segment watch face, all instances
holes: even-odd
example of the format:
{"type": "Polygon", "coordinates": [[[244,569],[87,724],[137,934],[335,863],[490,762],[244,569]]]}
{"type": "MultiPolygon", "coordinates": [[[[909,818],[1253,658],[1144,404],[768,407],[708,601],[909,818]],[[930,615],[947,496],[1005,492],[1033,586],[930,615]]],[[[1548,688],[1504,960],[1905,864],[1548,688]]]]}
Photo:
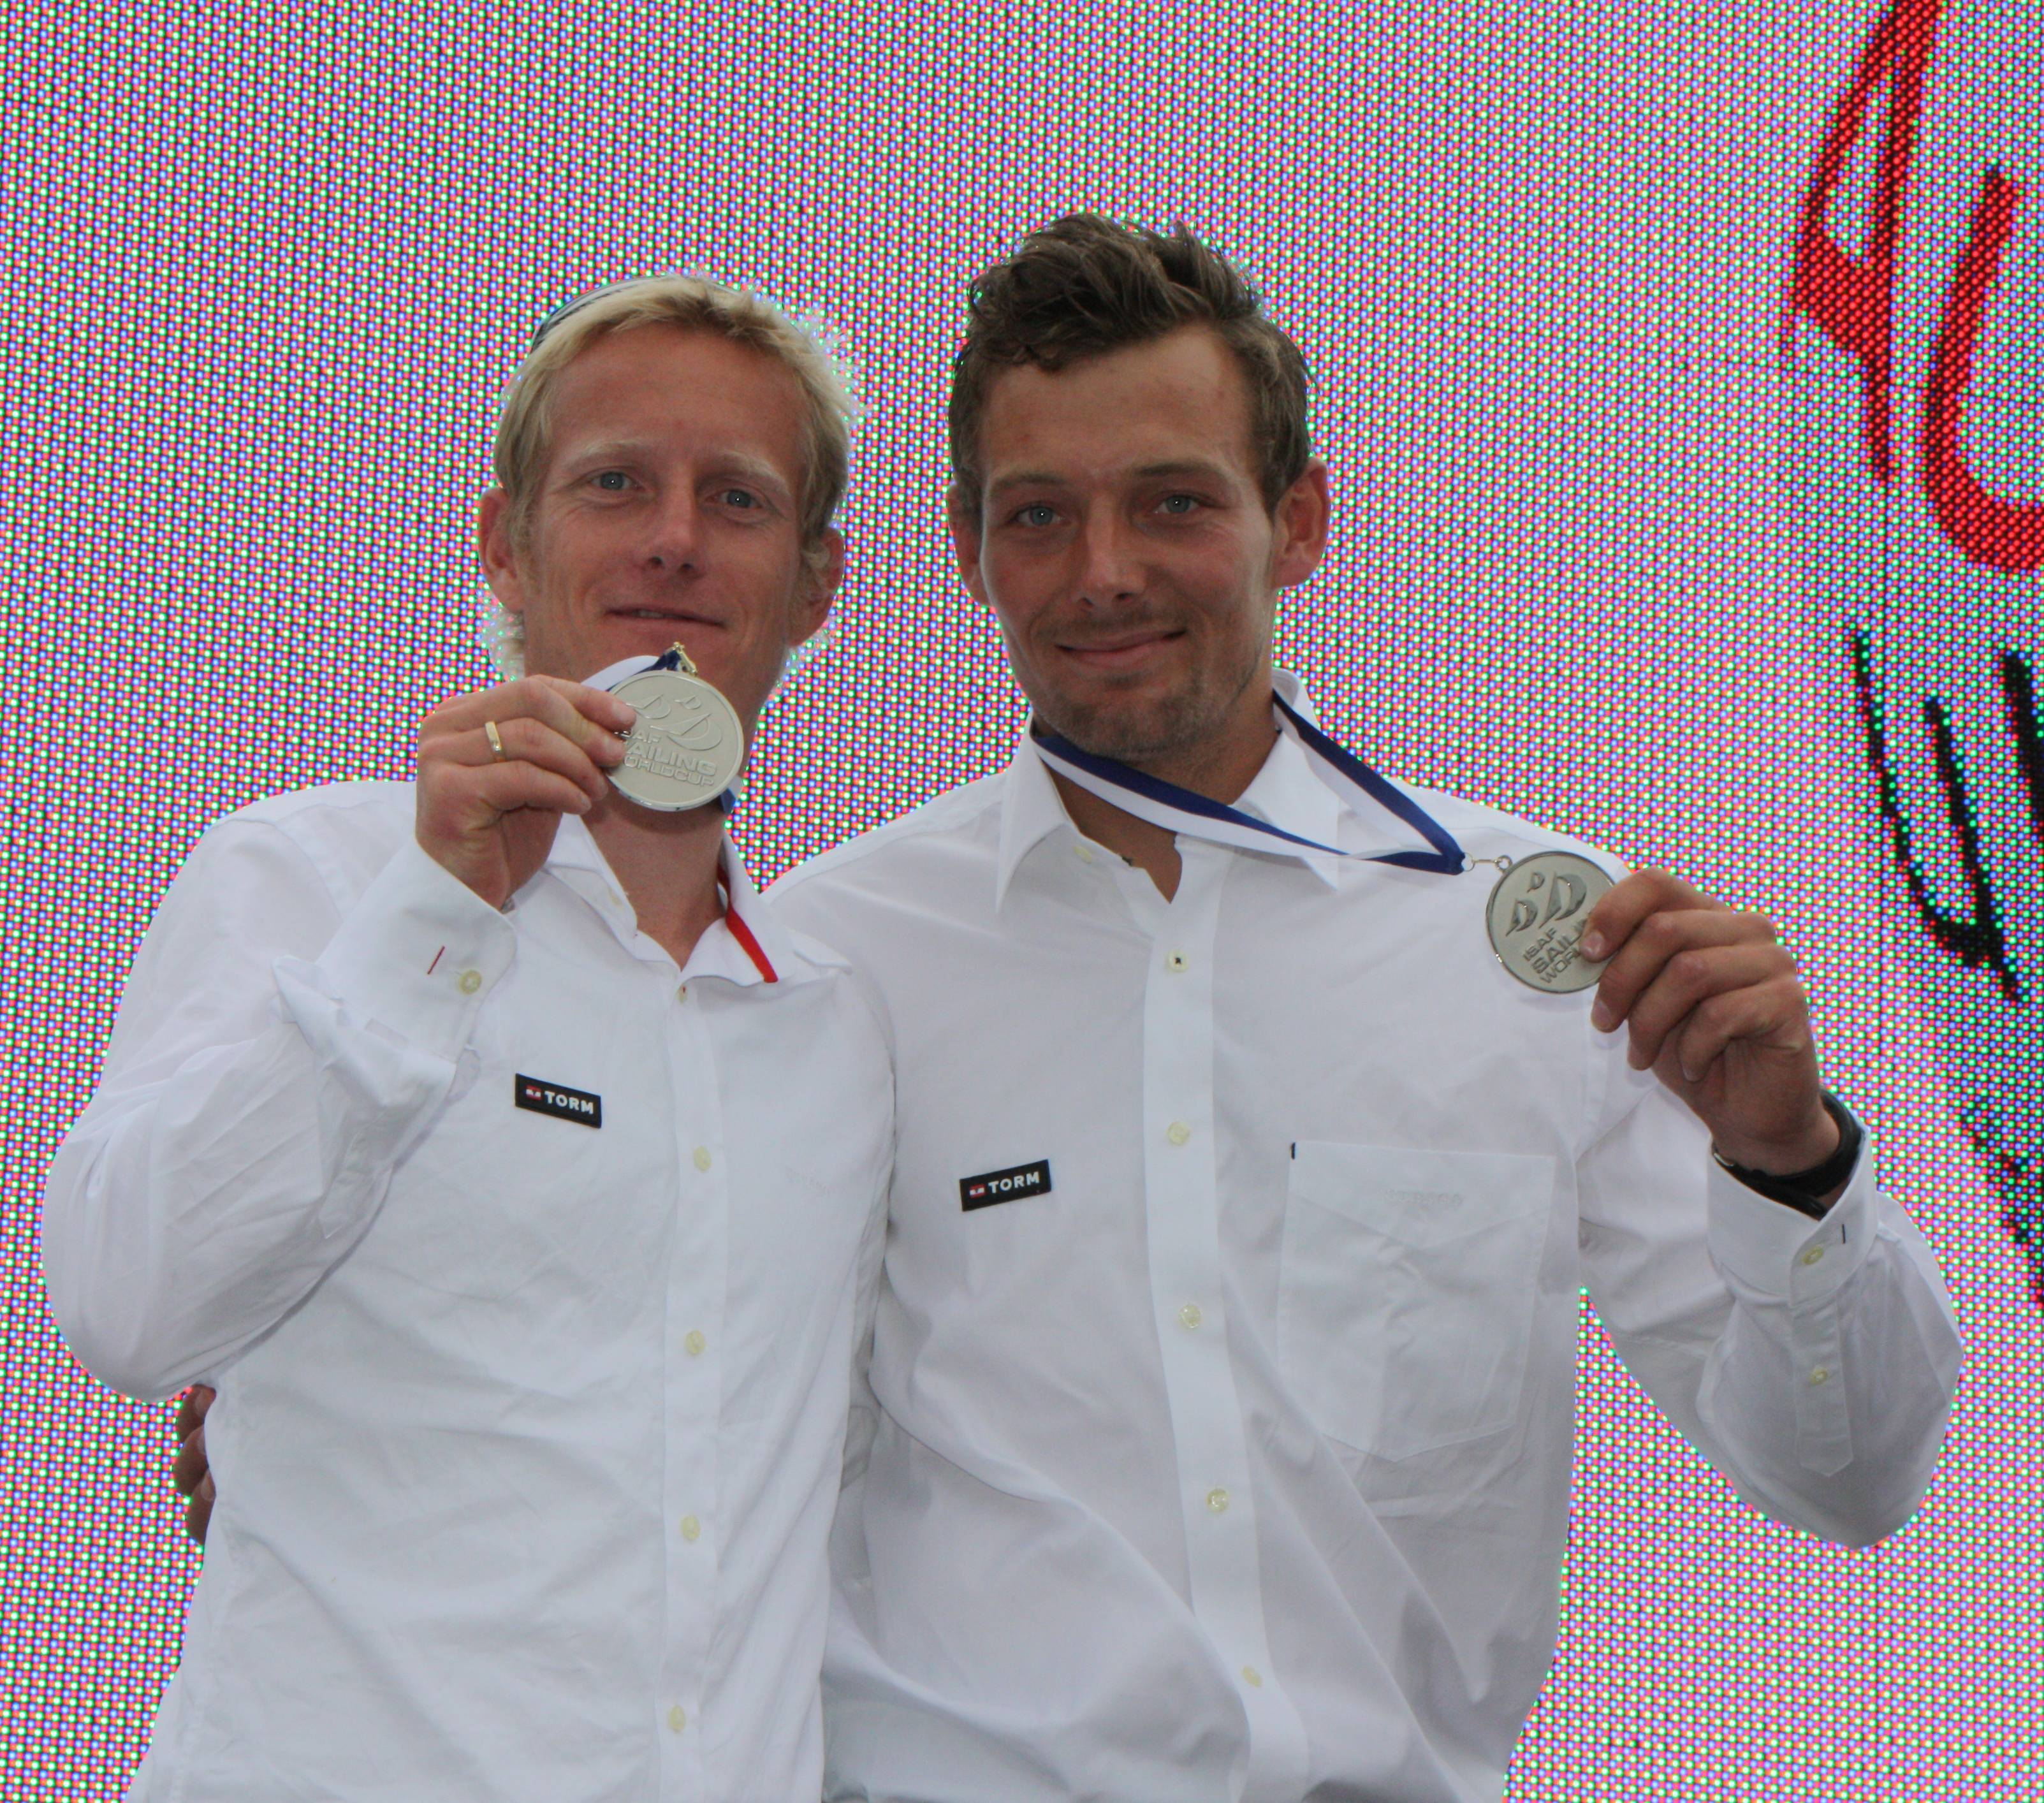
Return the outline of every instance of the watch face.
{"type": "Polygon", "coordinates": [[[1814,611],[1844,705],[1840,725],[1867,780],[1868,840],[1883,871],[1891,969],[1921,996],[1950,1103],[2001,1197],[2004,1227],[2028,1257],[2038,1299],[2044,1302],[2044,11],[2034,0],[1981,0],[1977,5],[1900,6],[1862,52],[1862,75],[1839,94],[1825,151],[1804,199],[1792,304],[1793,414],[1789,429],[1802,514],[1795,549],[1804,571],[1816,574],[1814,611]],[[1885,157],[1880,182],[1854,177],[1885,157]]]}
{"type": "Polygon", "coordinates": [[[626,679],[610,691],[635,708],[638,718],[626,736],[626,760],[609,775],[614,787],[640,805],[663,811],[678,811],[713,802],[727,790],[743,763],[745,744],[742,726],[728,700],[701,677],[677,670],[651,670],[626,679]]]}

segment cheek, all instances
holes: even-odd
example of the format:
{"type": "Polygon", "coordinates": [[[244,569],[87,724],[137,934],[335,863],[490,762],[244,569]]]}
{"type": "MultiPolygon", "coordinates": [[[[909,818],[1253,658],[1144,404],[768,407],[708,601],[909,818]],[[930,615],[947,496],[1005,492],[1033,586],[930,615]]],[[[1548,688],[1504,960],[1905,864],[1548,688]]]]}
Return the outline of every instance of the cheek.
{"type": "Polygon", "coordinates": [[[980,563],[980,577],[986,598],[1006,636],[1019,642],[1026,642],[1051,613],[1056,587],[1047,572],[1046,559],[1018,556],[989,545],[980,563]]]}

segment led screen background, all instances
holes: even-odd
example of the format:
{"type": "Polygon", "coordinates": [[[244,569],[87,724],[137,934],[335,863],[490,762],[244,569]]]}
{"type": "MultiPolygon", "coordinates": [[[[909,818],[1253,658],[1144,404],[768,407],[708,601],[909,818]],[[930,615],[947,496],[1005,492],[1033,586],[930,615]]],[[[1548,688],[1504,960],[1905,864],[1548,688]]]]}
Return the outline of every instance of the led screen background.
{"type": "Polygon", "coordinates": [[[204,824],[254,797],[319,780],[406,774],[417,721],[436,699],[485,679],[470,530],[494,398],[539,317],[592,283],[685,263],[749,283],[828,322],[859,371],[866,417],[844,519],[853,557],[835,634],[771,708],[737,830],[762,877],[1005,759],[1023,717],[993,632],[958,586],[941,529],[941,405],[966,279],[1032,225],[1077,205],[1158,225],[1182,217],[1243,263],[1308,356],[1339,518],[1328,564],[1284,609],[1281,640],[1337,734],[1387,770],[1531,815],[1772,911],[1810,972],[1833,1082],[1877,1128],[1886,1182],[1922,1221],[1951,1278],[1970,1359],[1945,1461],[1920,1517],[1881,1548],[1846,1551],[1760,1520],[1661,1421],[1585,1316],[1580,1456],[1558,1659],[1512,1770],[1516,1799],[2015,1797],[2044,1777],[2038,1279],[2023,1247],[2044,1139],[2033,1022],[2044,898],[2005,654],[2039,646],[2034,506],[2044,496],[2044,186],[2034,0],[1906,4],[1924,47],[1911,167],[1889,164],[1895,65],[1867,57],[1889,0],[1234,5],[722,8],[676,4],[192,10],[148,0],[118,8],[0,6],[6,26],[3,709],[9,794],[0,1502],[0,1793],[61,1799],[117,1796],[143,1747],[194,1572],[166,1479],[170,1409],[112,1398],[72,1365],[44,1310],[34,1243],[42,1169],[90,1090],[125,967],[156,901],[204,824]],[[1988,167],[2018,198],[1972,355],[1960,442],[1972,478],[2010,509],[2008,568],[1957,549],[1919,476],[1934,353],[1988,167]],[[1795,294],[1800,211],[1828,140],[1842,144],[1819,220],[1842,256],[1869,267],[1896,221],[1892,468],[1867,462],[1865,363],[1795,294]],[[1931,922],[1988,909],[2004,928],[2006,972],[1938,941],[1931,922]],[[1953,809],[1927,700],[1944,709],[1968,781],[1953,809]],[[1869,717],[1887,730],[1892,818],[1866,755],[1869,717]],[[1862,67],[1873,72],[1862,130],[1837,129],[1862,67]],[[1895,821],[1911,827],[1917,890],[1900,878],[1895,821]]]}

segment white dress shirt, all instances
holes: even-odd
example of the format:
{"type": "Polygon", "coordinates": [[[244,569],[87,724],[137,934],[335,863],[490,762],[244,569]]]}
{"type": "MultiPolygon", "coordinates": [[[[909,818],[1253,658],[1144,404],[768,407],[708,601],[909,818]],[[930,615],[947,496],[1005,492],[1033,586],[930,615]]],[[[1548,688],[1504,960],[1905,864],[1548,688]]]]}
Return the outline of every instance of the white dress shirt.
{"type": "MultiPolygon", "coordinates": [[[[1716,1169],[1696,1119],[1589,1025],[1589,997],[1536,994],[1500,967],[1483,926],[1493,870],[1443,876],[1321,855],[1235,852],[1185,837],[1176,897],[1074,830],[1032,748],[1007,768],[802,867],[774,892],[784,914],[844,949],[887,1018],[897,1071],[896,1176],[870,1377],[832,1547],[837,1594],[824,1671],[831,1797],[895,1800],[1364,1798],[1404,1803],[1492,1800],[1554,1650],[1568,1505],[1579,1294],[1587,1285],[1627,1364],[1688,1437],[1758,1506],[1823,1535],[1864,1542],[1909,1516],[1938,1455],[1958,1359],[1950,1308],[1925,1242],[1861,1165],[1821,1223],[1761,1197],[1716,1169]],[[1050,1188],[966,1208],[960,1183],[1043,1161],[1050,1188]]],[[[1350,850],[1424,848],[1389,812],[1341,802],[1284,736],[1240,805],[1293,833],[1350,850]]],[[[1577,844],[1487,809],[1408,790],[1477,858],[1577,844]]]]}
{"type": "Polygon", "coordinates": [[[167,894],[136,959],[98,1092],[52,1167],[44,1244],[53,1312],[79,1358],[109,1384],[142,1398],[217,1383],[207,1440],[220,1496],[175,1678],[131,1796],[155,1803],[815,1798],[823,1758],[816,1682],[827,1611],[826,1544],[840,1479],[853,1350],[869,1314],[889,1140],[890,1077],[878,1025],[835,955],[778,925],[727,846],[728,911],[678,970],[636,919],[582,823],[564,819],[548,865],[499,914],[417,848],[410,785],[358,782],[267,800],[211,828],[167,894]]]}

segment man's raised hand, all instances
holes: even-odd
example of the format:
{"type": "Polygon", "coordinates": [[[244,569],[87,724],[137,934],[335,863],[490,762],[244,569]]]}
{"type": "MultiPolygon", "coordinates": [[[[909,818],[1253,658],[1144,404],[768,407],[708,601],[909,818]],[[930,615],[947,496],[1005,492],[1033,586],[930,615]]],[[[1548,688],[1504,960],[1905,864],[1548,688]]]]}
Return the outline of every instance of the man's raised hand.
{"type": "Polygon", "coordinates": [[[1792,958],[1765,916],[1735,911],[1661,870],[1635,871],[1608,892],[1593,910],[1581,945],[1585,956],[1610,958],[1598,986],[1592,1021],[1605,1032],[1630,1023],[1629,1059],[1636,1068],[1650,1068],[1709,1126],[1716,1149],[1731,1162],[1783,1175],[1819,1165],[1837,1146],[1839,1128],[1823,1105],[1821,1078],[1811,1031],[1808,999],[1792,958]]]}
{"type": "Polygon", "coordinates": [[[544,863],[563,813],[582,813],[605,798],[608,770],[622,763],[626,752],[621,736],[636,717],[630,706],[602,690],[551,677],[532,676],[456,698],[432,710],[421,726],[417,755],[417,837],[424,850],[492,906],[501,908],[544,863]]]}

